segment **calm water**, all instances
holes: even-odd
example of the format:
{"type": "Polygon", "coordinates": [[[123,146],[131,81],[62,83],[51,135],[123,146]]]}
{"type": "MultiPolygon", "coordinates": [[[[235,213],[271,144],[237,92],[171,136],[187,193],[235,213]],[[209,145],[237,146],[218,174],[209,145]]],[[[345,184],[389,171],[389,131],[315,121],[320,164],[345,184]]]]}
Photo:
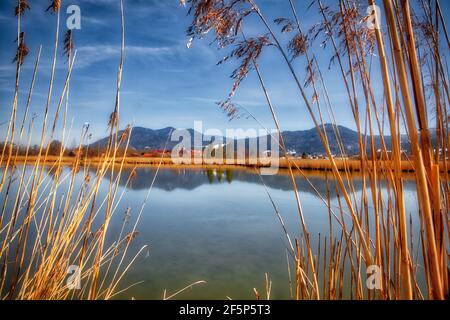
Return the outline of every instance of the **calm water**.
{"type": "MultiPolygon", "coordinates": [[[[177,296],[184,299],[224,299],[228,296],[234,299],[254,299],[253,287],[264,293],[266,272],[272,281],[272,299],[289,299],[289,289],[286,256],[286,245],[282,229],[259,176],[247,171],[183,170],[162,169],[159,173],[138,226],[139,234],[131,245],[129,258],[145,245],[150,245],[149,253],[143,253],[136,261],[121,283],[123,288],[133,283],[144,281],[119,297],[129,299],[161,299],[166,288],[169,295],[198,280],[208,281],[177,296]]],[[[131,214],[127,228],[133,225],[155,174],[155,169],[139,169],[131,185],[125,186],[129,173],[125,172],[118,193],[123,195],[109,230],[108,239],[110,243],[118,238],[127,211],[131,214]]],[[[300,234],[299,218],[293,193],[287,175],[263,177],[271,195],[282,215],[292,239],[300,234]]],[[[323,236],[329,234],[328,209],[303,178],[298,178],[300,193],[306,221],[313,246],[317,246],[319,232],[323,236]]],[[[414,217],[417,210],[415,202],[415,185],[407,182],[405,186],[407,209],[414,217]]],[[[321,194],[326,194],[326,176],[316,176],[309,178],[321,194]]],[[[361,196],[361,184],[356,180],[357,197],[361,196]]],[[[331,204],[337,209],[337,198],[331,194],[331,204]]],[[[107,193],[107,180],[101,188],[103,195],[107,193]]],[[[340,231],[335,222],[334,227],[336,234],[340,231]]],[[[80,175],[78,183],[82,181],[84,175],[80,175]]]]}

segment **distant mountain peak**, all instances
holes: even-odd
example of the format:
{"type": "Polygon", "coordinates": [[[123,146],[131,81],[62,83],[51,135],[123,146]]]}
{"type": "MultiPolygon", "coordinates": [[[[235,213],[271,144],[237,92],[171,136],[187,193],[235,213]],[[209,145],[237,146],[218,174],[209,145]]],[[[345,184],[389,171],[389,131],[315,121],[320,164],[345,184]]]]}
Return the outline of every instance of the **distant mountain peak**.
{"type": "MultiPolygon", "coordinates": [[[[160,150],[166,147],[169,151],[180,142],[171,140],[169,136],[172,131],[177,130],[171,126],[159,129],[151,129],[139,126],[133,127],[130,138],[129,147],[132,150],[142,151],[147,150],[160,150]]],[[[319,135],[316,128],[314,127],[310,129],[294,131],[283,131],[283,137],[288,150],[294,150],[299,154],[305,153],[308,154],[324,154],[324,149],[319,135]]],[[[340,155],[339,145],[334,133],[336,127],[347,155],[359,154],[359,138],[357,132],[344,126],[328,123],[324,125],[332,154],[340,155]]],[[[92,144],[93,149],[106,146],[108,139],[107,137],[92,144]]],[[[408,142],[405,136],[402,145],[403,149],[409,149],[408,142]]],[[[390,148],[390,138],[385,139],[388,148],[390,148]]],[[[376,144],[380,145],[380,137],[375,137],[376,144]]],[[[194,129],[186,129],[193,135],[194,129]]],[[[208,140],[206,136],[204,145],[208,144],[208,140]]],[[[194,146],[194,141],[191,141],[191,145],[194,146]]]]}

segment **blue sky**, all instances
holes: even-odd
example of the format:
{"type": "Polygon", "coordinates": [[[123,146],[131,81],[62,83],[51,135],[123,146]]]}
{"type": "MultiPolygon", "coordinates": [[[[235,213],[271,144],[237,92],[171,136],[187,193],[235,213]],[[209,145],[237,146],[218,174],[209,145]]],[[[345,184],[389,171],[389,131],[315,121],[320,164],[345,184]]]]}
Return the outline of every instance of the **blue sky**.
{"type": "MultiPolygon", "coordinates": [[[[194,41],[191,50],[186,47],[187,40],[186,29],[190,22],[186,9],[179,6],[178,0],[124,0],[125,8],[126,52],[122,87],[121,122],[155,129],[171,126],[178,128],[191,128],[195,121],[202,120],[205,128],[260,128],[253,119],[243,118],[229,122],[225,114],[216,106],[216,102],[225,99],[232,85],[229,76],[237,64],[233,62],[219,66],[215,65],[225,54],[208,40],[194,41]]],[[[79,136],[79,130],[86,121],[90,123],[94,138],[105,136],[108,117],[114,106],[116,79],[120,48],[120,13],[118,0],[63,0],[61,34],[65,33],[66,8],[73,3],[81,7],[81,30],[76,30],[74,37],[77,56],[70,86],[69,124],[72,128],[72,139],[79,136]]],[[[19,99],[19,110],[24,108],[34,62],[39,45],[44,46],[31,108],[38,118],[42,118],[47,94],[54,40],[56,16],[44,12],[50,1],[30,1],[32,8],[24,17],[22,26],[30,52],[24,65],[19,99]]],[[[284,63],[276,50],[270,47],[261,57],[261,68],[279,116],[282,127],[287,130],[308,129],[313,126],[284,63]]],[[[0,130],[3,136],[13,97],[15,68],[11,61],[15,53],[15,40],[17,32],[17,23],[13,13],[17,1],[5,0],[0,2],[0,103],[0,130]]],[[[354,127],[347,99],[337,67],[328,70],[329,53],[324,53],[315,45],[339,124],[354,127]]],[[[251,74],[244,82],[235,97],[235,101],[250,111],[267,127],[273,127],[269,112],[255,74],[251,74]]],[[[270,20],[282,16],[290,17],[288,2],[283,0],[261,0],[257,1],[270,20]]],[[[57,66],[56,78],[51,107],[55,109],[61,92],[68,65],[60,50],[57,66]]],[[[310,26],[318,20],[316,9],[305,10],[310,1],[296,1],[300,17],[304,26],[310,26]]],[[[244,24],[245,33],[258,34],[263,28],[257,19],[251,18],[244,24]]],[[[304,62],[300,61],[295,64],[301,78],[304,78],[304,62]]],[[[287,36],[282,35],[282,40],[288,40],[287,36]]]]}

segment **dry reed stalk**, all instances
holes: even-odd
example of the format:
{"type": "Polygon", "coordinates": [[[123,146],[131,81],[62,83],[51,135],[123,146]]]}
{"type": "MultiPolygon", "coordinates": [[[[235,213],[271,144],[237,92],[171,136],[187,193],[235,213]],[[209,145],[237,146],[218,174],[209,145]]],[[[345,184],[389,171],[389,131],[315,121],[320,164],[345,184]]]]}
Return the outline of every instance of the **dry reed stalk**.
{"type": "Polygon", "coordinates": [[[282,134],[281,133],[281,128],[279,123],[273,106],[268,92],[264,82],[260,71],[257,63],[255,59],[252,60],[253,64],[258,76],[259,81],[263,91],[268,105],[278,132],[280,140],[280,146],[284,152],[285,157],[288,165],[289,174],[295,195],[297,207],[301,221],[302,230],[304,235],[308,252],[308,258],[312,268],[311,272],[313,276],[315,295],[317,299],[321,299],[320,298],[317,275],[314,267],[310,242],[305,220],[304,217],[301,203],[295,179],[292,168],[292,165],[287,152],[282,134]]]}
{"type": "MultiPolygon", "coordinates": [[[[68,104],[69,81],[75,58],[70,49],[69,56],[69,66],[66,79],[50,131],[49,142],[45,147],[45,136],[54,79],[58,41],[60,1],[53,1],[48,10],[58,13],[55,45],[52,71],[40,140],[39,153],[35,159],[29,155],[34,117],[31,119],[25,155],[19,159],[24,161],[18,181],[18,188],[13,198],[13,209],[4,227],[5,209],[10,195],[16,163],[19,158],[18,149],[13,157],[11,152],[3,153],[8,156],[5,172],[12,166],[7,185],[7,191],[2,199],[2,214],[0,218],[0,230],[1,240],[0,261],[2,268],[0,276],[0,297],[10,299],[60,299],[89,297],[86,293],[92,290],[96,284],[92,275],[109,264],[116,257],[113,253],[122,250],[122,243],[128,247],[133,238],[127,236],[118,242],[117,247],[113,245],[104,251],[105,246],[100,237],[91,238],[93,223],[108,197],[99,208],[95,208],[100,185],[107,171],[114,166],[115,160],[107,155],[97,167],[96,181],[92,186],[87,178],[76,194],[75,185],[75,176],[79,173],[80,164],[84,164],[85,175],[89,168],[87,158],[82,159],[81,152],[84,140],[88,132],[88,127],[82,134],[77,156],[72,168],[68,174],[63,173],[64,143],[55,156],[49,156],[49,146],[54,137],[62,105],[66,98],[62,132],[64,142],[66,130],[66,119],[68,104]],[[81,291],[70,293],[65,284],[67,267],[75,260],[80,261],[84,285],[81,291]],[[69,182],[66,198],[57,199],[57,193],[68,178],[69,182]],[[26,166],[31,159],[36,160],[30,174],[26,177],[26,166]],[[30,228],[35,228],[36,238],[30,238],[30,228]],[[49,176],[44,175],[44,167],[49,164],[49,176]],[[93,257],[99,257],[98,263],[94,263],[93,257]],[[25,253],[30,245],[31,254],[25,253]],[[87,211],[90,214],[85,221],[87,211]],[[53,162],[49,163],[51,157],[53,162]]],[[[114,283],[106,284],[110,299],[136,284],[117,291],[118,284],[137,257],[145,248],[142,248],[134,258],[126,266],[114,283]]],[[[22,141],[40,56],[40,48],[37,58],[24,115],[18,140],[22,141]]],[[[111,198],[113,202],[116,197],[120,175],[125,161],[125,155],[121,161],[117,176],[113,182],[114,186],[111,198]]],[[[13,140],[16,123],[15,111],[17,103],[13,103],[10,125],[13,140]]],[[[24,11],[26,0],[19,2],[18,12],[24,11]]],[[[109,209],[109,219],[117,207],[117,203],[109,209]]],[[[116,148],[110,152],[116,155],[120,142],[116,142],[116,148]]],[[[19,57],[18,62],[19,68],[24,59],[19,57]]],[[[130,142],[128,137],[126,145],[130,142]]]]}
{"type": "Polygon", "coordinates": [[[264,25],[271,35],[276,44],[276,46],[279,50],[291,73],[303,99],[313,122],[316,128],[330,162],[334,174],[342,191],[355,225],[362,245],[366,263],[371,264],[372,256],[366,242],[359,222],[355,213],[354,208],[342,178],[340,174],[330,150],[326,137],[320,129],[320,125],[315,116],[309,101],[300,82],[288,57],[267,21],[253,0],[249,0],[249,1],[260,18],[264,25]]]}
{"type": "Polygon", "coordinates": [[[17,44],[16,55],[12,62],[16,62],[15,86],[11,114],[9,120],[4,143],[0,160],[0,164],[3,163],[7,145],[8,149],[7,162],[5,166],[5,169],[0,182],[0,192],[2,191],[9,166],[11,158],[14,140],[16,117],[18,101],[19,85],[21,73],[21,68],[24,62],[24,58],[28,55],[29,50],[25,43],[25,33],[21,31],[21,16],[25,13],[26,9],[30,8],[26,1],[19,1],[14,13],[17,17],[17,35],[16,42],[17,44]],[[11,137],[9,136],[11,131],[11,137]]]}
{"type": "MultiPolygon", "coordinates": [[[[378,50],[385,93],[387,112],[388,110],[389,127],[391,135],[392,146],[394,162],[394,170],[396,193],[396,200],[398,211],[398,216],[401,224],[402,240],[402,271],[405,293],[405,298],[410,299],[412,298],[410,274],[410,258],[407,246],[406,220],[404,204],[403,184],[401,178],[401,153],[399,144],[398,135],[394,112],[395,108],[392,96],[391,84],[389,75],[388,64],[385,52],[384,43],[380,30],[376,28],[375,32],[378,45],[378,50]]],[[[374,5],[373,0],[369,0],[369,5],[374,5]]],[[[378,25],[382,25],[377,21],[378,25]]]]}
{"type": "MultiPolygon", "coordinates": [[[[417,178],[417,187],[421,200],[420,206],[425,219],[427,241],[430,253],[430,264],[434,290],[437,299],[442,299],[444,297],[436,248],[435,235],[433,224],[432,217],[426,172],[423,155],[418,138],[417,129],[413,112],[412,101],[409,89],[409,84],[403,54],[401,50],[401,45],[396,23],[393,5],[390,1],[384,1],[385,10],[387,15],[387,20],[393,44],[393,48],[395,59],[404,106],[408,129],[411,140],[411,146],[415,162],[417,178]]],[[[406,242],[406,239],[401,240],[406,242]]]]}
{"type": "MultiPolygon", "coordinates": [[[[390,47],[384,44],[383,36],[379,30],[371,31],[362,26],[368,17],[359,17],[357,2],[350,0],[339,0],[339,10],[335,13],[328,6],[324,6],[320,0],[316,1],[323,19],[319,29],[332,44],[333,58],[337,60],[357,129],[360,149],[359,169],[362,173],[362,197],[357,199],[353,180],[350,175],[352,163],[345,159],[339,168],[329,152],[329,142],[324,125],[320,103],[320,95],[314,74],[318,72],[325,98],[329,119],[335,119],[332,104],[317,61],[309,52],[309,39],[303,35],[293,1],[288,1],[295,21],[284,18],[275,19],[274,23],[283,25],[282,32],[296,32],[285,51],[266,18],[253,0],[232,2],[230,6],[222,2],[196,0],[191,2],[190,13],[194,13],[195,18],[190,29],[190,36],[196,36],[198,32],[214,29],[220,48],[234,42],[244,18],[253,13],[259,17],[268,34],[265,38],[279,50],[293,77],[330,160],[341,216],[337,216],[328,208],[330,225],[333,215],[342,229],[341,241],[333,240],[330,230],[329,262],[323,272],[328,274],[328,286],[323,285],[323,296],[330,299],[343,297],[344,271],[348,263],[351,271],[349,293],[352,298],[411,299],[423,296],[420,290],[415,264],[410,253],[414,246],[412,229],[408,234],[402,174],[410,166],[415,169],[420,209],[420,223],[426,242],[422,249],[428,288],[435,287],[438,279],[446,284],[443,274],[447,272],[446,259],[442,259],[442,241],[438,240],[437,255],[427,242],[436,242],[433,230],[441,240],[443,217],[442,209],[448,208],[448,195],[445,201],[438,199],[442,189],[448,190],[448,184],[438,181],[439,161],[436,157],[432,182],[426,175],[431,176],[431,146],[427,120],[427,102],[423,90],[423,72],[416,49],[412,19],[407,1],[400,1],[395,9],[384,6],[388,17],[390,47]],[[373,52],[375,40],[379,51],[384,91],[382,105],[387,107],[379,109],[372,79],[372,59],[366,51],[373,52]],[[382,268],[382,291],[374,295],[364,288],[362,277],[364,266],[374,262],[382,268]],[[305,87],[312,85],[313,103],[307,99],[305,89],[300,82],[287,53],[292,53],[292,59],[305,56],[308,67],[305,87]],[[402,161],[401,139],[402,121],[407,124],[407,132],[414,149],[414,157],[406,162],[402,161]],[[382,158],[375,157],[376,150],[375,133],[376,129],[380,135],[382,158]],[[389,131],[393,157],[387,156],[389,150],[384,135],[385,126],[389,131]],[[221,12],[218,21],[202,25],[202,19],[217,19],[217,12],[221,12]],[[347,232],[344,213],[350,215],[352,223],[347,232]],[[229,14],[241,19],[236,25],[231,18],[228,22],[229,14]],[[419,119],[419,130],[415,126],[414,111],[419,119]],[[359,102],[358,89],[362,91],[364,100],[359,102]],[[366,147],[370,148],[372,158],[367,158],[366,147]],[[411,82],[405,71],[408,65],[410,69],[411,82]],[[347,206],[348,213],[341,204],[341,196],[347,206]],[[414,91],[414,101],[409,91],[409,86],[414,91]],[[441,273],[439,277],[434,273],[438,268],[441,273]],[[335,34],[341,42],[336,43],[335,34]],[[366,187],[371,193],[371,198],[366,191],[366,187]],[[389,53],[392,63],[386,57],[389,53]],[[311,69],[314,64],[318,71],[311,69]],[[229,26],[234,26],[231,34],[229,26]]],[[[449,144],[448,133],[443,130],[448,122],[447,109],[441,107],[440,91],[441,85],[448,101],[448,87],[439,49],[439,19],[443,23],[448,46],[448,37],[438,1],[436,1],[435,26],[432,32],[429,53],[430,61],[434,58],[436,70],[428,62],[437,103],[437,137],[441,145],[449,144]]],[[[311,298],[307,283],[301,276],[321,264],[316,257],[311,258],[307,239],[303,239],[300,245],[296,239],[297,275],[296,298],[311,298]]],[[[227,103],[233,96],[242,79],[249,72],[248,61],[252,60],[266,98],[269,102],[269,109],[273,111],[273,107],[256,61],[261,51],[256,55],[246,60],[244,55],[231,55],[245,60],[233,75],[236,81],[227,103]]],[[[333,126],[339,149],[345,154],[339,131],[333,126]]],[[[444,176],[448,179],[447,162],[444,155],[442,167],[444,176]]],[[[292,161],[301,174],[304,166],[292,161]]],[[[232,117],[237,110],[230,108],[228,112],[232,117]]],[[[429,298],[440,298],[430,291],[429,298]]],[[[427,15],[432,17],[431,10],[425,7],[427,15]]],[[[279,149],[284,150],[281,140],[279,149]]],[[[326,205],[325,197],[319,196],[326,205]]],[[[285,166],[291,167],[288,159],[285,166]]]]}
{"type": "MultiPolygon", "coordinates": [[[[123,0],[120,0],[121,26],[121,48],[120,61],[117,78],[116,98],[114,111],[113,112],[114,117],[110,127],[110,143],[114,143],[115,147],[113,151],[112,159],[115,160],[116,154],[118,147],[118,135],[119,125],[118,121],[120,108],[120,92],[121,86],[123,65],[124,61],[125,41],[125,28],[124,13],[123,0]],[[114,129],[116,131],[113,138],[114,129]]],[[[93,285],[89,293],[89,298],[95,299],[97,292],[97,283],[99,275],[99,269],[98,267],[100,263],[101,253],[105,241],[106,231],[110,216],[111,204],[112,182],[114,169],[111,166],[111,177],[108,195],[108,207],[105,213],[105,224],[102,230],[100,248],[97,255],[95,263],[97,267],[94,269],[93,280],[93,285]]]]}

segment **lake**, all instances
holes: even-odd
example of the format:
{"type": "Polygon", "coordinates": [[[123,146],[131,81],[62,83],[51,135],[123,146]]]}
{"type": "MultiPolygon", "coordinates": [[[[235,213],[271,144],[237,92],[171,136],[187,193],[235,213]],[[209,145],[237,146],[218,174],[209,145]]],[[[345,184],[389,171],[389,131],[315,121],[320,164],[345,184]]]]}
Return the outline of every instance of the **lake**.
{"type": "MultiPolygon", "coordinates": [[[[263,294],[265,290],[265,273],[272,282],[271,299],[290,299],[287,259],[287,245],[283,231],[260,176],[249,170],[160,169],[157,176],[137,228],[139,234],[131,243],[127,259],[131,259],[143,245],[149,245],[149,250],[142,253],[136,260],[121,282],[121,288],[141,282],[117,297],[125,299],[162,299],[165,289],[169,295],[201,279],[207,282],[182,292],[177,299],[254,299],[253,287],[263,294]]],[[[111,243],[117,239],[125,219],[128,230],[133,225],[154,178],[157,169],[149,168],[139,168],[128,186],[127,181],[132,170],[124,170],[117,195],[122,197],[109,228],[107,242],[111,243]]],[[[283,218],[291,238],[298,238],[301,233],[300,221],[289,177],[282,174],[262,177],[267,189],[283,218]]],[[[329,211],[323,201],[310,186],[304,177],[298,177],[297,180],[306,222],[313,248],[317,248],[319,233],[322,238],[329,234],[329,211]]],[[[408,212],[413,218],[413,225],[418,226],[415,184],[411,181],[405,181],[405,200],[408,212]]],[[[327,181],[333,180],[323,173],[307,176],[315,187],[326,199],[327,181]]],[[[356,198],[361,197],[361,179],[354,177],[356,198]]],[[[334,193],[330,193],[330,205],[338,211],[338,199],[334,193]]],[[[104,196],[107,192],[109,177],[105,176],[100,192],[104,196]]],[[[333,233],[339,237],[340,228],[334,220],[333,233]]],[[[82,183],[84,176],[80,173],[77,179],[78,186],[82,183]]],[[[69,174],[69,170],[65,168],[63,174],[69,174]]]]}

